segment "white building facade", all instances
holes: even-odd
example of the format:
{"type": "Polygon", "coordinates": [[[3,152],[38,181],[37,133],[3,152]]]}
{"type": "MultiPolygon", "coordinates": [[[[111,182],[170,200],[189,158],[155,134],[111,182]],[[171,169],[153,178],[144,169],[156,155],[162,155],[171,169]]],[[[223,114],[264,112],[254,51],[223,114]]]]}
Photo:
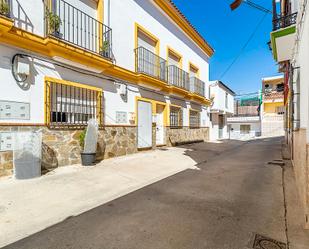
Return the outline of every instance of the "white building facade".
{"type": "Polygon", "coordinates": [[[210,140],[225,139],[229,139],[230,135],[230,128],[227,123],[227,118],[234,114],[234,99],[235,93],[226,85],[220,81],[211,81],[209,88],[210,98],[212,101],[212,105],[210,111],[210,140]]]}
{"type": "Polygon", "coordinates": [[[12,0],[4,2],[9,9],[0,14],[0,80],[1,84],[0,99],[0,132],[1,136],[0,161],[3,166],[1,174],[8,174],[12,169],[11,145],[12,133],[25,130],[29,131],[40,130],[43,134],[43,168],[51,168],[80,162],[80,154],[79,135],[91,117],[97,119],[100,125],[98,155],[101,159],[133,153],[139,150],[198,140],[209,140],[209,116],[206,110],[210,104],[208,89],[209,83],[209,60],[214,51],[198,32],[169,0],[46,0],[12,0]]]}
{"type": "Polygon", "coordinates": [[[284,102],[286,110],[285,117],[285,121],[286,141],[290,149],[296,181],[303,210],[303,226],[309,230],[309,160],[308,156],[309,148],[309,112],[308,114],[309,104],[308,100],[309,92],[308,82],[309,78],[309,70],[308,72],[309,60],[308,52],[309,50],[309,25],[308,2],[304,0],[289,0],[285,1],[279,1],[277,8],[280,12],[274,11],[273,30],[271,33],[271,42],[274,59],[279,64],[279,71],[284,73],[284,102]]]}
{"type": "Polygon", "coordinates": [[[260,93],[251,93],[235,96],[234,107],[234,116],[227,118],[227,123],[230,128],[230,139],[234,139],[239,140],[255,138],[261,136],[261,124],[260,105],[261,101],[260,97],[260,93]]]}

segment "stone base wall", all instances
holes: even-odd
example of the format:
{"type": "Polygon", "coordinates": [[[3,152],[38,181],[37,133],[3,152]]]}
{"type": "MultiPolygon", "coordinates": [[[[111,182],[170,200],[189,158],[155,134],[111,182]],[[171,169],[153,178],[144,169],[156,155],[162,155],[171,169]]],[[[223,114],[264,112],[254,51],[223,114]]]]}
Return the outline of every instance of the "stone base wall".
{"type": "MultiPolygon", "coordinates": [[[[81,148],[79,144],[79,137],[82,131],[80,130],[52,130],[45,127],[17,126],[11,127],[0,127],[0,132],[11,132],[34,131],[41,130],[43,135],[42,158],[42,170],[48,170],[67,165],[77,164],[81,162],[80,156],[81,148]]],[[[106,127],[99,131],[97,158],[99,160],[130,154],[137,152],[137,146],[136,141],[137,131],[137,127],[106,127]]],[[[13,162],[13,155],[12,151],[8,151],[4,152],[0,152],[0,176],[8,175],[12,174],[13,162]]]]}
{"type": "MultiPolygon", "coordinates": [[[[0,126],[0,132],[10,132],[41,131],[43,136],[42,153],[42,170],[51,170],[55,168],[68,165],[79,164],[81,161],[80,155],[81,149],[79,142],[79,137],[82,131],[83,130],[60,130],[48,129],[47,127],[25,126],[14,126],[10,127],[0,126]]],[[[133,126],[123,127],[114,127],[106,127],[99,131],[98,147],[97,152],[97,160],[101,160],[124,155],[135,153],[138,151],[137,144],[137,127],[133,126]]],[[[194,141],[198,140],[209,141],[209,128],[202,128],[192,129],[188,127],[177,129],[166,127],[166,142],[167,146],[172,146],[176,143],[194,141]]],[[[13,155],[12,151],[6,151],[4,152],[0,152],[0,176],[11,175],[13,167],[13,155]]],[[[153,124],[152,134],[153,138],[153,143],[152,148],[156,149],[156,128],[153,124]]]]}
{"type": "Polygon", "coordinates": [[[304,220],[305,228],[309,229],[309,172],[309,145],[306,141],[306,129],[300,129],[299,131],[293,132],[293,163],[296,182],[299,193],[300,198],[304,211],[304,220]]]}
{"type": "Polygon", "coordinates": [[[166,129],[166,136],[167,146],[172,146],[176,143],[183,142],[188,142],[198,140],[209,141],[209,129],[208,127],[202,128],[193,128],[185,127],[177,129],[168,127],[166,129]]]}

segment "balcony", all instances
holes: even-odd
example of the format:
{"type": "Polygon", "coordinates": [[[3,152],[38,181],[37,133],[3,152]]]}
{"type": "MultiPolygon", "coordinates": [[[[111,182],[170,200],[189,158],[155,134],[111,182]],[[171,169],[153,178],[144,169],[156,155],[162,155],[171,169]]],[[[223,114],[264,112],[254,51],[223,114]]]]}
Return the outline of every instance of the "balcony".
{"type": "Polygon", "coordinates": [[[288,15],[284,16],[280,16],[277,18],[273,20],[273,31],[274,31],[291,26],[296,24],[297,17],[297,13],[295,13],[288,15]]]}
{"type": "Polygon", "coordinates": [[[9,18],[11,17],[11,0],[0,0],[0,17],[1,15],[9,18]]]}
{"type": "Polygon", "coordinates": [[[63,0],[53,0],[50,8],[46,8],[45,15],[45,22],[47,35],[60,39],[89,51],[99,54],[103,57],[110,59],[112,58],[112,30],[107,26],[63,0]]]}
{"type": "Polygon", "coordinates": [[[189,85],[189,74],[183,70],[174,65],[170,65],[169,67],[168,65],[168,83],[171,85],[184,89],[189,91],[190,90],[189,85]]]}
{"type": "Polygon", "coordinates": [[[293,47],[294,45],[296,29],[297,13],[293,13],[293,14],[277,17],[279,18],[274,19],[273,24],[273,30],[271,33],[271,45],[272,51],[275,61],[279,62],[279,63],[287,61],[292,59],[293,47]]]}
{"type": "Polygon", "coordinates": [[[191,77],[190,80],[190,91],[204,97],[205,95],[205,83],[199,79],[195,77],[191,77]]]}
{"type": "Polygon", "coordinates": [[[150,76],[166,82],[167,76],[166,60],[165,60],[149,50],[143,47],[139,47],[135,49],[136,68],[136,72],[148,75],[150,76]]]}

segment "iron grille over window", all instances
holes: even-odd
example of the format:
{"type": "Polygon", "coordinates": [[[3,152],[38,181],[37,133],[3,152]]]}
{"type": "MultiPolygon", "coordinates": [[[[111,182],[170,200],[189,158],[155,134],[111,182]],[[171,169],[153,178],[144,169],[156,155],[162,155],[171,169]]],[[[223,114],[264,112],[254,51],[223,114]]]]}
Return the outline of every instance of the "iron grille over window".
{"type": "Polygon", "coordinates": [[[46,9],[45,18],[46,30],[49,36],[50,35],[90,51],[97,53],[106,58],[111,59],[112,57],[112,29],[75,7],[63,0],[51,0],[51,6],[46,9]]]}
{"type": "Polygon", "coordinates": [[[49,126],[54,128],[61,127],[81,127],[86,126],[89,119],[95,118],[102,126],[102,92],[100,91],[54,82],[48,81],[46,83],[46,112],[47,122],[49,126]]]}
{"type": "Polygon", "coordinates": [[[183,125],[183,115],[182,108],[180,107],[171,106],[170,109],[170,127],[175,128],[182,127],[183,125]]]}
{"type": "Polygon", "coordinates": [[[192,110],[190,110],[190,128],[199,128],[200,126],[200,112],[192,110]]]}
{"type": "Polygon", "coordinates": [[[136,69],[138,73],[142,73],[159,79],[163,81],[166,81],[166,61],[149,50],[143,47],[139,47],[135,49],[136,63],[136,69]]]}

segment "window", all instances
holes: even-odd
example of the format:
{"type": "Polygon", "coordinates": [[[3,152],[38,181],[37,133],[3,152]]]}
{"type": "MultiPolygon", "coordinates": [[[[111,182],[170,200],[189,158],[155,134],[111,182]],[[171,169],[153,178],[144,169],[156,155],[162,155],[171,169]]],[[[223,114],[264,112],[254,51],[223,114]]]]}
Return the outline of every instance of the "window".
{"type": "Polygon", "coordinates": [[[69,84],[61,80],[46,80],[46,120],[49,125],[53,127],[64,126],[86,126],[89,120],[93,118],[97,119],[101,126],[103,122],[102,103],[102,91],[98,88],[87,86],[86,85],[82,86],[76,83],[71,83],[69,84]]]}
{"type": "Polygon", "coordinates": [[[227,110],[228,106],[228,93],[225,93],[225,107],[227,110]]]}
{"type": "Polygon", "coordinates": [[[176,66],[180,68],[182,67],[182,56],[178,53],[170,48],[168,48],[168,65],[176,66]]]}
{"type": "Polygon", "coordinates": [[[240,134],[250,134],[251,126],[249,125],[240,125],[240,134]]]}
{"type": "Polygon", "coordinates": [[[170,127],[175,128],[182,127],[183,125],[183,112],[181,107],[170,106],[170,127]]]}
{"type": "Polygon", "coordinates": [[[190,63],[189,66],[189,73],[190,77],[194,77],[198,78],[199,69],[197,67],[190,63]]]}
{"type": "Polygon", "coordinates": [[[276,87],[276,91],[279,92],[283,92],[284,90],[284,85],[282,82],[280,85],[279,83],[276,87]]]}
{"type": "Polygon", "coordinates": [[[189,114],[190,121],[189,119],[190,123],[190,128],[199,128],[200,126],[200,112],[198,111],[190,110],[190,116],[189,114]]]}

